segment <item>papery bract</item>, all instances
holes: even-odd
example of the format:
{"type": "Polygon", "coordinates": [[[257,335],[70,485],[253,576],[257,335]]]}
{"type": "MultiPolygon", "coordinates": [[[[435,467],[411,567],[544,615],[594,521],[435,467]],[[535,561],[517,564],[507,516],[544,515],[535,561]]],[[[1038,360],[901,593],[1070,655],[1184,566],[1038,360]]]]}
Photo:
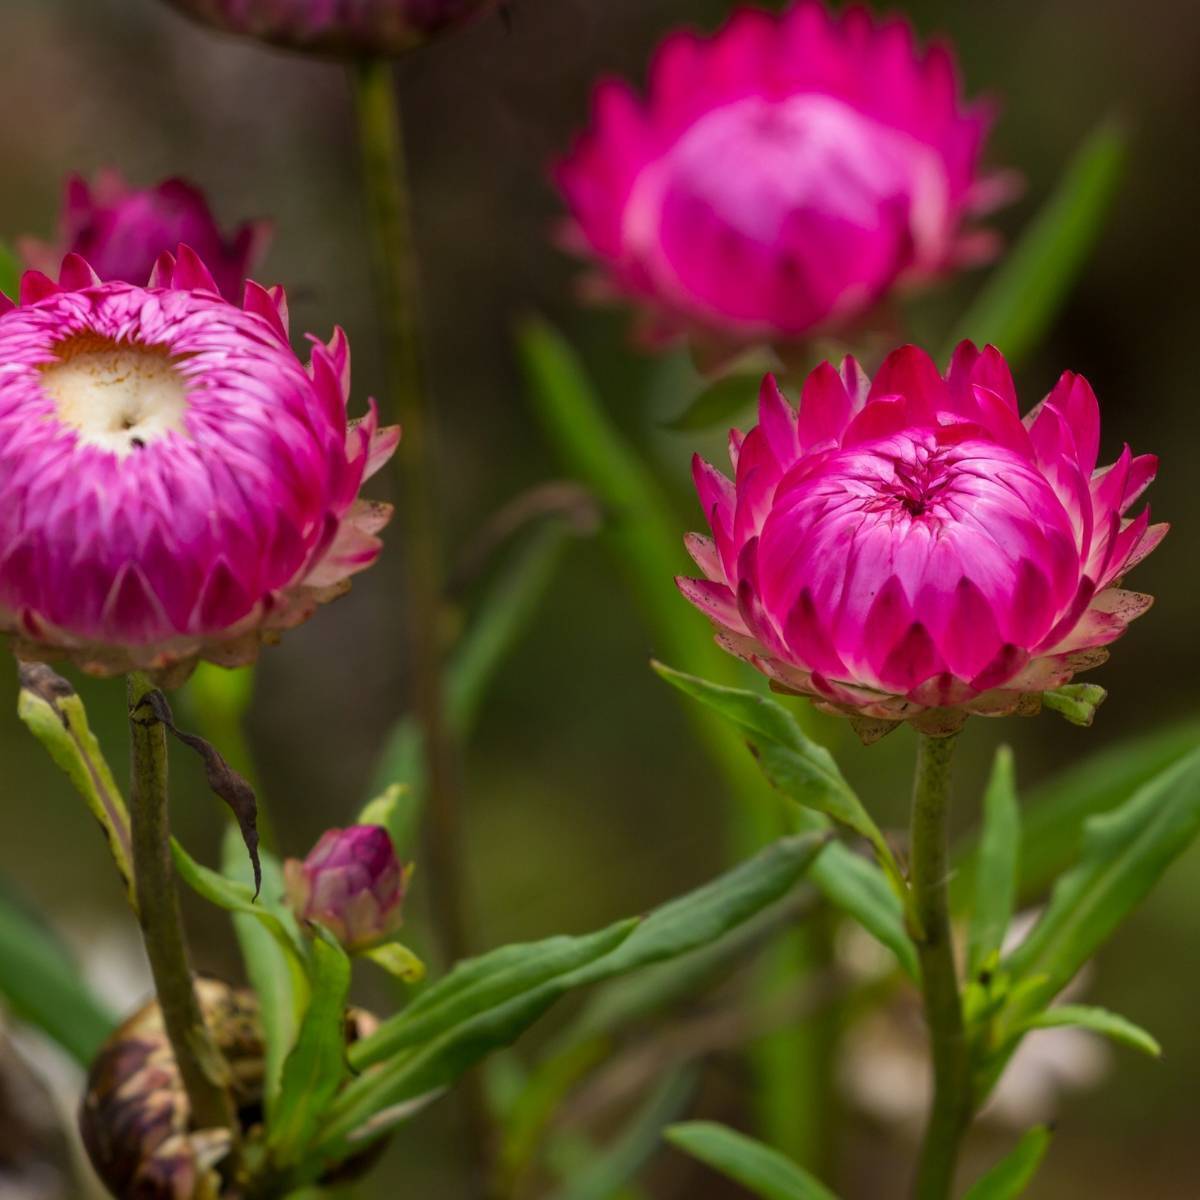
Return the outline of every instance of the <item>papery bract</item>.
{"type": "Polygon", "coordinates": [[[781,342],[840,327],[859,318],[898,284],[920,281],[991,253],[992,237],[964,229],[966,219],[1002,198],[1003,180],[981,176],[979,160],[990,117],[986,108],[962,102],[952,53],[938,44],[921,53],[909,25],[899,17],[878,21],[861,6],[835,16],[815,0],[801,0],[778,16],[742,9],[711,39],[684,30],[668,37],[656,53],[644,102],[621,80],[605,80],[596,89],[592,125],[554,172],[572,213],[568,244],[596,262],[602,273],[594,291],[631,297],[645,312],[644,332],[652,342],[686,331],[725,343],[781,342]]]}
{"type": "Polygon", "coordinates": [[[131,188],[119,173],[112,169],[100,172],[92,183],[75,174],[67,179],[57,244],[51,246],[33,239],[22,239],[18,246],[28,267],[53,275],[67,252],[83,256],[102,281],[121,281],[138,285],[146,283],[161,253],[174,251],[181,243],[189,245],[205,263],[224,298],[239,302],[246,280],[263,256],[270,237],[269,222],[246,222],[228,235],[220,229],[202,190],[182,179],[168,179],[151,188],[131,188]]]}
{"type": "Polygon", "coordinates": [[[421,43],[497,3],[497,0],[169,0],[176,8],[220,30],[248,36],[283,47],[329,55],[396,54],[421,43]]]}
{"type": "Polygon", "coordinates": [[[101,282],[77,255],[66,258],[58,284],[35,271],[24,275],[19,306],[0,296],[0,568],[0,630],[13,634],[17,655],[30,659],[69,657],[91,673],[110,674],[145,668],[174,683],[201,657],[228,666],[253,661],[263,641],[307,619],[317,605],[347,590],[350,576],[375,560],[391,507],[357,498],[361,484],[393,454],[400,431],[379,428],[373,403],[362,421],[347,421],[350,351],[340,329],[327,346],[315,341],[307,368],[289,345],[285,294],[249,283],[241,306],[222,300],[209,273],[190,248],[180,247],[178,261],[164,255],[149,287],[101,282]]]}
{"type": "Polygon", "coordinates": [[[1150,526],[1148,508],[1131,517],[1128,511],[1156,474],[1157,459],[1125,450],[1113,465],[1097,469],[1101,415],[1088,382],[1066,372],[1046,399],[1022,420],[1010,372],[998,351],[962,344],[944,380],[928,356],[910,345],[894,352],[871,381],[851,358],[839,370],[825,363],[808,377],[796,412],[768,376],[762,387],[759,424],[747,434],[732,433],[733,482],[697,458],[695,483],[714,536],[690,535],[688,546],[706,578],[679,580],[684,595],[717,624],[719,643],[763,671],[781,688],[812,696],[822,708],[880,722],[910,721],[930,733],[950,732],[970,713],[992,715],[1037,709],[1039,696],[1107,658],[1105,647],[1150,605],[1150,598],[1118,587],[1121,577],[1159,543],[1167,526],[1150,526]]]}
{"type": "Polygon", "coordinates": [[[387,829],[373,825],[361,825],[327,831],[304,861],[289,860],[284,864],[288,903],[299,920],[322,925],[329,929],[349,952],[368,950],[393,936],[401,926],[406,879],[387,829]]]}

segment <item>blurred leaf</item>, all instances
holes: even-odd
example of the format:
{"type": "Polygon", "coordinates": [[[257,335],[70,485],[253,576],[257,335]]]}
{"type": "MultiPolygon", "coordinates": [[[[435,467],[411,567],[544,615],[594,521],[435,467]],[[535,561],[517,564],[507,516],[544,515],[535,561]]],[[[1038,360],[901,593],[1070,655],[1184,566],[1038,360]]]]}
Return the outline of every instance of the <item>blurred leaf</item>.
{"type": "Polygon", "coordinates": [[[393,784],[365,805],[355,820],[355,825],[376,825],[390,830],[395,817],[395,811],[407,788],[400,784],[393,784]]]}
{"type": "Polygon", "coordinates": [[[1107,696],[1106,690],[1098,685],[1086,683],[1074,683],[1041,693],[1044,706],[1059,713],[1071,723],[1081,727],[1090,727],[1093,723],[1096,712],[1107,696]]]}
{"type": "Polygon", "coordinates": [[[1020,835],[1020,813],[1016,789],[1013,754],[1009,747],[1003,745],[997,751],[983,806],[983,828],[968,942],[968,977],[977,976],[986,960],[1000,950],[1014,910],[1018,871],[1018,854],[1020,835]]]}
{"type": "MultiPolygon", "coordinates": [[[[297,949],[300,936],[290,913],[280,901],[285,892],[282,871],[273,854],[262,853],[263,889],[259,900],[248,909],[234,910],[233,923],[249,980],[259,999],[266,1047],[264,1096],[267,1115],[273,1114],[278,1097],[284,1061],[294,1045],[299,1029],[301,1016],[308,1004],[309,988],[306,969],[297,949]],[[274,916],[278,929],[262,919],[264,909],[274,916]]],[[[241,891],[242,898],[252,895],[252,869],[244,851],[238,831],[230,827],[223,842],[222,863],[226,874],[241,891]]]]}
{"type": "Polygon", "coordinates": [[[958,341],[969,338],[980,345],[991,343],[1002,349],[1010,365],[1018,364],[1044,336],[1097,239],[1112,202],[1126,160],[1128,137],[1122,126],[1110,121],[1098,127],[1075,154],[1051,197],[995,271],[962,320],[944,357],[948,359],[958,341]]]}
{"type": "Polygon", "coordinates": [[[613,1144],[585,1165],[573,1170],[567,1183],[553,1195],[553,1200],[610,1200],[633,1179],[660,1146],[663,1128],[683,1112],[696,1091],[697,1075],[694,1069],[683,1068],[669,1072],[648,1097],[613,1144]]]}
{"type": "Polygon", "coordinates": [[[363,955],[394,977],[408,984],[418,983],[425,977],[426,969],[425,964],[412,950],[398,942],[392,942],[367,951],[363,955]]]}
{"type": "MultiPolygon", "coordinates": [[[[527,540],[495,577],[476,607],[477,615],[451,657],[447,672],[447,704],[449,724],[457,739],[465,740],[471,731],[492,680],[532,620],[556,570],[571,535],[568,526],[560,521],[547,521],[527,540]]],[[[387,827],[399,849],[413,845],[424,800],[425,780],[420,730],[413,718],[406,716],[394,726],[373,777],[372,794],[382,794],[396,784],[403,785],[390,814],[387,827]]]]}
{"type": "Polygon", "coordinates": [[[78,967],[52,933],[7,896],[0,894],[0,997],[19,1019],[43,1031],[86,1069],[117,1022],[85,984],[78,967]]]}
{"type": "Polygon", "coordinates": [[[1155,1058],[1162,1056],[1161,1046],[1152,1035],[1128,1019],[1100,1007],[1070,1004],[1066,1004],[1047,1009],[1026,1021],[1017,1032],[1022,1033],[1029,1030],[1062,1027],[1076,1027],[1088,1030],[1155,1058]]]}
{"type": "Polygon", "coordinates": [[[964,1196],[962,1200],[1014,1200],[1024,1193],[1041,1163],[1048,1149],[1051,1135],[1048,1128],[1040,1126],[1025,1133],[1013,1151],[975,1183],[964,1196]]]}
{"type": "MultiPolygon", "coordinates": [[[[1200,723],[1192,719],[1168,729],[1117,742],[1033,788],[1024,798],[1019,858],[1021,883],[1019,901],[1027,901],[1041,893],[1046,886],[1077,857],[1084,820],[1094,814],[1108,811],[1127,799],[1131,793],[1200,744],[1200,723]]],[[[956,867],[952,887],[956,911],[964,911],[977,886],[978,849],[970,844],[956,855],[956,867]]]]}
{"type": "Polygon", "coordinates": [[[704,431],[717,427],[728,427],[738,415],[750,409],[756,400],[762,383],[763,371],[753,372],[742,372],[726,375],[705,387],[678,416],[664,423],[664,427],[675,432],[691,432],[704,431]]]}
{"type": "Polygon", "coordinates": [[[839,843],[834,843],[823,853],[811,872],[812,880],[829,902],[856,920],[869,933],[894,954],[905,973],[915,982],[921,977],[916,947],[906,928],[904,911],[893,887],[881,870],[865,858],[839,843]]]}
{"type": "Polygon", "coordinates": [[[886,840],[840,771],[830,752],[806,736],[790,713],[779,704],[757,693],[716,684],[679,672],[660,663],[652,663],[653,669],[666,681],[720,713],[746,733],[749,746],[769,782],[790,799],[834,819],[868,841],[885,872],[891,877],[899,895],[906,895],[902,874],[886,840]]]}
{"type": "Polygon", "coordinates": [[[1029,936],[1005,961],[1015,980],[1031,983],[1020,1003],[1007,1009],[1009,1021],[1016,1024],[1054,998],[1139,902],[1200,831],[1200,750],[1196,750],[1140,789],[1115,811],[1092,817],[1086,822],[1080,863],[1057,882],[1045,912],[1029,936]]]}
{"type": "Polygon", "coordinates": [[[665,1137],[671,1144],[735,1181],[763,1200],[838,1200],[835,1196],[809,1173],[778,1152],[744,1135],[716,1123],[697,1121],[673,1126],[666,1131],[665,1137]]]}
{"type": "Polygon", "coordinates": [[[0,292],[15,301],[19,295],[22,266],[15,254],[5,243],[0,242],[0,292]]]}
{"type": "Polygon", "coordinates": [[[284,1065],[280,1093],[268,1128],[267,1147],[275,1164],[286,1167],[299,1160],[308,1149],[329,1106],[347,1076],[345,1018],[351,975],[351,961],[332,935],[320,927],[312,942],[311,995],[296,1042],[284,1065]]]}
{"type": "Polygon", "coordinates": [[[20,665],[19,717],[47,751],[54,763],[64,771],[103,830],[132,908],[137,910],[130,844],[130,820],[127,806],[97,740],[91,731],[83,702],[70,684],[43,663],[20,665]]]}

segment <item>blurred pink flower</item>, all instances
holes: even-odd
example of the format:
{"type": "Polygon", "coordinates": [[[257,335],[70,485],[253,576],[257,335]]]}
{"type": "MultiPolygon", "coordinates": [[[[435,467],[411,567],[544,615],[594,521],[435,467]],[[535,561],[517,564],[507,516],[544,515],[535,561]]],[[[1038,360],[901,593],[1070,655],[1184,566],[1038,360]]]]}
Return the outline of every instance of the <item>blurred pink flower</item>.
{"type": "Polygon", "coordinates": [[[183,678],[199,657],[229,666],[254,660],[262,642],[307,619],[318,604],[347,590],[350,576],[375,560],[391,507],[358,499],[359,486],[393,454],[400,431],[378,428],[374,405],[360,422],[347,422],[350,352],[340,328],[327,346],[315,341],[307,369],[289,345],[285,294],[247,283],[244,307],[223,301],[202,262],[182,245],[178,261],[164,254],[148,287],[101,282],[83,259],[68,255],[58,283],[34,271],[24,275],[19,306],[0,295],[0,598],[0,629],[13,635],[18,656],[35,659],[69,657],[96,675],[151,669],[166,683],[183,678]]]}
{"type": "Polygon", "coordinates": [[[1002,177],[980,176],[979,158],[991,115],[984,105],[963,103],[952,53],[940,44],[920,52],[909,24],[899,17],[878,21],[862,6],[835,16],[815,0],[801,0],[778,16],[742,9],[711,39],[680,31],[663,41],[652,64],[647,98],[643,102],[624,81],[606,79],[595,91],[592,125],[553,173],[572,213],[567,243],[600,265],[597,290],[633,298],[645,311],[644,333],[652,343],[685,331],[732,344],[786,341],[841,327],[861,317],[899,283],[923,280],[993,252],[992,236],[963,230],[966,218],[998,203],[1007,189],[1002,177]]]}
{"type": "Polygon", "coordinates": [[[34,239],[22,239],[19,246],[27,266],[53,276],[66,253],[75,253],[85,258],[102,281],[123,281],[141,286],[148,280],[160,253],[173,251],[181,243],[191,246],[210,269],[222,295],[233,303],[240,302],[245,280],[262,259],[271,235],[269,222],[247,222],[227,237],[218,226],[202,190],[181,179],[168,179],[151,188],[132,189],[118,172],[110,169],[99,173],[92,184],[76,174],[67,179],[57,245],[52,246],[34,239]]]}
{"type": "Polygon", "coordinates": [[[349,952],[368,950],[393,936],[400,927],[406,880],[387,829],[371,824],[326,831],[304,861],[289,859],[284,868],[288,903],[299,920],[319,923],[329,929],[349,952]]]}
{"type": "Polygon", "coordinates": [[[394,54],[410,48],[496,3],[496,0],[169,0],[176,8],[218,29],[248,36],[289,48],[339,56],[358,54],[394,54]]]}
{"type": "Polygon", "coordinates": [[[734,482],[697,457],[694,478],[714,538],[689,535],[688,546],[706,579],[680,579],[682,593],[717,624],[720,644],[766,673],[779,688],[812,696],[823,709],[889,722],[907,720],[930,732],[949,732],[971,713],[990,715],[1037,710],[1039,696],[1107,658],[1105,647],[1151,604],[1150,597],[1121,589],[1117,581],[1159,544],[1167,526],[1149,526],[1149,511],[1125,515],[1156,474],[1157,458],[1124,450],[1114,465],[1096,469],[1101,420],[1096,399],[1085,379],[1066,372],[1043,403],[1021,420],[1011,375],[1000,353],[962,343],[944,380],[926,353],[909,345],[892,353],[871,382],[849,357],[839,371],[826,362],[808,376],[797,413],[769,377],[763,383],[758,427],[730,437],[734,482]]]}

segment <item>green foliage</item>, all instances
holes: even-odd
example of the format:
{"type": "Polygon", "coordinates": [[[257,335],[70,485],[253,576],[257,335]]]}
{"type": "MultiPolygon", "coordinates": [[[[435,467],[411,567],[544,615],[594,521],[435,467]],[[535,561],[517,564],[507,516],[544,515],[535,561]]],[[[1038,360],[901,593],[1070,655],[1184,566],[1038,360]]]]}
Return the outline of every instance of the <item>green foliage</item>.
{"type": "Polygon", "coordinates": [[[766,367],[755,371],[741,371],[723,376],[707,385],[678,416],[665,423],[665,427],[676,432],[701,432],[717,427],[728,428],[740,414],[750,409],[758,395],[766,367]]]}
{"type": "Polygon", "coordinates": [[[1072,159],[1058,185],[1033,222],[995,271],[960,323],[944,355],[947,359],[957,343],[965,338],[1001,348],[1011,366],[1018,366],[1044,335],[1088,257],[1109,210],[1126,160],[1128,138],[1122,126],[1108,121],[1093,132],[1072,159]]]}
{"type": "Polygon", "coordinates": [[[18,1018],[42,1030],[83,1067],[88,1067],[117,1022],[82,980],[79,969],[50,930],[29,915],[9,897],[0,894],[0,997],[18,1018]]]}
{"type": "Polygon", "coordinates": [[[1048,1149],[1051,1137],[1050,1131],[1045,1127],[1039,1126],[1026,1133],[1009,1155],[977,1181],[964,1196],[963,1200],[1015,1200],[1024,1193],[1041,1163],[1048,1149]]]}
{"type": "Polygon", "coordinates": [[[22,271],[21,264],[11,249],[4,243],[0,241],[0,292],[11,299],[16,300],[19,292],[20,278],[22,271]]]}
{"type": "Polygon", "coordinates": [[[837,1200],[836,1196],[810,1174],[778,1152],[748,1137],[719,1124],[698,1121],[673,1126],[664,1134],[670,1143],[748,1189],[754,1195],[766,1200],[837,1200]]]}
{"type": "Polygon", "coordinates": [[[284,1064],[280,1092],[268,1128],[267,1147],[276,1166],[286,1167],[300,1160],[309,1147],[332,1100],[347,1076],[345,1014],[351,976],[351,961],[331,934],[320,928],[312,942],[311,996],[295,1044],[284,1064]]]}
{"type": "Polygon", "coordinates": [[[1013,755],[1010,748],[1005,746],[998,749],[984,800],[984,819],[968,943],[967,976],[976,976],[986,961],[1000,950],[1014,910],[1018,873],[1018,855],[1020,835],[1020,813],[1016,789],[1013,755]]]}
{"type": "Polygon", "coordinates": [[[1139,1026],[1118,1014],[1094,1006],[1067,1004],[1049,1008],[1026,1021],[1018,1030],[1018,1034],[1031,1030],[1061,1027],[1074,1027],[1083,1028],[1155,1058],[1161,1056],[1161,1047],[1155,1038],[1139,1026]]]}
{"type": "Polygon", "coordinates": [[[1042,702],[1045,707],[1058,712],[1071,723],[1081,727],[1090,727],[1093,723],[1096,712],[1107,696],[1106,690],[1098,685],[1086,683],[1072,683],[1042,693],[1042,702]]]}

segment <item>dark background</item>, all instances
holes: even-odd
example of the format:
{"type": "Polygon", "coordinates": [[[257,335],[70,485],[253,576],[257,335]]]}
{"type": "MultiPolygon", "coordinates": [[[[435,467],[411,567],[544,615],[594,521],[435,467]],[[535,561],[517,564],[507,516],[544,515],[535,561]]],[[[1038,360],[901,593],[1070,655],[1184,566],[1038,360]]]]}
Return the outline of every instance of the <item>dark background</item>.
{"type": "MultiPolygon", "coordinates": [[[[1025,783],[1112,740],[1195,711],[1198,393],[1196,378],[1200,180],[1195,120],[1200,94],[1200,10],[1189,0],[1006,0],[1000,3],[902,3],[922,33],[945,33],[957,44],[970,93],[993,92],[1004,106],[989,158],[1026,174],[1027,196],[998,219],[1011,234],[1031,216],[1074,147],[1103,116],[1120,113],[1134,126],[1133,154],[1115,212],[1051,336],[1019,374],[1026,408],[1069,366],[1086,374],[1102,399],[1108,459],[1124,439],[1163,456],[1151,503],[1175,532],[1134,581],[1159,599],[1095,677],[1112,695],[1090,733],[1054,719],[1003,722],[1025,783]]],[[[593,78],[611,70],[642,80],[650,48],[680,22],[713,28],[732,7],[723,0],[518,0],[511,29],[492,16],[401,64],[442,438],[441,493],[451,547],[463,548],[488,512],[558,470],[531,417],[509,346],[512,322],[529,309],[552,315],[585,352],[616,421],[648,449],[679,494],[681,530],[699,523],[683,479],[695,438],[662,433],[659,422],[682,405],[654,388],[655,366],[626,348],[623,320],[577,309],[571,291],[575,270],[547,236],[559,212],[545,169],[583,120],[593,78]]],[[[295,331],[348,328],[360,399],[381,388],[347,89],[340,69],[208,35],[150,0],[0,0],[0,238],[52,233],[64,172],[116,165],[138,184],[181,173],[205,186],[225,221],[271,216],[278,234],[261,279],[289,286],[295,331]]],[[[672,696],[644,667],[653,645],[602,546],[574,545],[535,623],[496,685],[466,764],[469,837],[482,943],[585,929],[650,905],[720,870],[723,795],[672,696]]],[[[1191,852],[1101,957],[1088,995],[1150,1027],[1167,1047],[1159,1064],[1118,1050],[1098,1087],[1065,1100],[1056,1143],[1031,1197],[1180,1200],[1200,1192],[1194,1097],[1200,1050],[1194,993],[1200,982],[1200,851],[1191,852]]],[[[406,681],[399,574],[404,548],[394,529],[384,559],[340,602],[265,656],[250,726],[266,787],[287,850],[304,853],[323,828],[352,818],[380,744],[402,705],[406,681]]],[[[0,718],[4,816],[0,871],[76,944],[111,951],[130,929],[90,819],[13,716],[0,718]]],[[[455,1195],[455,1148],[445,1104],[399,1140],[369,1197],[455,1195]]],[[[835,1147],[848,1198],[899,1196],[907,1142],[852,1113],[835,1147]]],[[[848,767],[883,820],[900,824],[911,738],[905,731],[848,767]]],[[[196,853],[213,859],[221,823],[189,765],[181,765],[175,826],[196,853]]],[[[699,1200],[737,1194],[666,1152],[645,1194],[699,1200]]],[[[959,782],[961,822],[969,826],[997,727],[977,720],[967,731],[959,782]]],[[[237,969],[223,918],[192,907],[201,965],[230,974],[237,969]]],[[[89,710],[122,760],[120,684],[88,685],[89,710]]],[[[979,282],[962,279],[924,309],[927,323],[952,314],[979,282]]],[[[716,1115],[738,1121],[737,1095],[716,1115]]]]}

